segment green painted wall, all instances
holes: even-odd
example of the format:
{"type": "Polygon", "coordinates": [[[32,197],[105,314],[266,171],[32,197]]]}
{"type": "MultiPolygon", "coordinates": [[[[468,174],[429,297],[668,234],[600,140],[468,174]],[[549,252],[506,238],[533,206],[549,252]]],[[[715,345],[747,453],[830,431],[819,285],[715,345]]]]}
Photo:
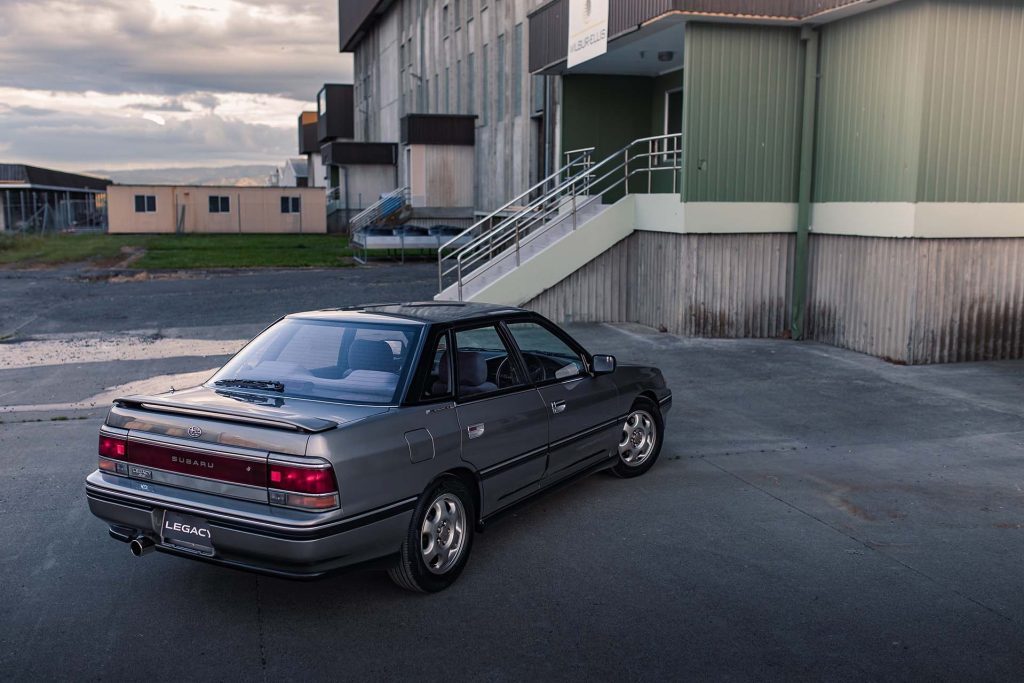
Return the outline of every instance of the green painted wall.
{"type": "Polygon", "coordinates": [[[928,32],[926,9],[918,2],[908,1],[822,27],[815,169],[815,201],[913,201],[916,195],[919,158],[919,143],[924,87],[922,75],[928,32]]]}
{"type": "Polygon", "coordinates": [[[938,0],[928,4],[926,17],[931,29],[925,61],[926,81],[922,122],[919,177],[916,190],[918,202],[1024,202],[1024,4],[1018,0],[981,0],[973,2],[938,0]]]}
{"type": "Polygon", "coordinates": [[[1024,202],[1024,53],[1024,4],[1016,0],[909,0],[821,28],[821,54],[815,178],[815,201],[1024,202]]]}
{"type": "MultiPolygon", "coordinates": [[[[563,77],[562,151],[594,146],[593,155],[594,162],[600,161],[635,139],[650,135],[651,108],[653,79],[644,77],[576,75],[563,77]]],[[[622,196],[623,191],[613,191],[606,196],[605,203],[611,203],[622,196]]]]}
{"type": "Polygon", "coordinates": [[[684,201],[751,202],[792,202],[797,201],[802,79],[802,54],[798,29],[691,22],[687,24],[685,38],[686,62],[684,105],[684,146],[685,152],[684,201]]]}

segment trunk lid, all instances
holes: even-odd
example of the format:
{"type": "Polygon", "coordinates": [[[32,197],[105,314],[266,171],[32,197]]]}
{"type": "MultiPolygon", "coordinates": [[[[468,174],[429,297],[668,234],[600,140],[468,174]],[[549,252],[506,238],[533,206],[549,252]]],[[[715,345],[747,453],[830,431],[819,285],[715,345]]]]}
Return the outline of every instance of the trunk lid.
{"type": "Polygon", "coordinates": [[[353,406],[197,387],[192,389],[153,396],[131,396],[117,399],[107,416],[105,426],[125,439],[125,474],[133,478],[248,500],[267,502],[271,455],[276,454],[304,458],[310,436],[389,409],[383,406],[353,406]]]}

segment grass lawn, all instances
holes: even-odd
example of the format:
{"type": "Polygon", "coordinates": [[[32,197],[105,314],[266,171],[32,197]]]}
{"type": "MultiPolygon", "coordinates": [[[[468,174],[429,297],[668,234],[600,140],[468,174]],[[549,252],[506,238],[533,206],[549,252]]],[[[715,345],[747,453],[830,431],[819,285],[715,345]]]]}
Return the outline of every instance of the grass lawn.
{"type": "Polygon", "coordinates": [[[0,236],[0,265],[10,264],[19,267],[33,267],[85,261],[98,265],[113,265],[128,257],[123,248],[144,249],[142,256],[131,264],[132,268],[149,270],[166,269],[269,267],[328,267],[349,265],[351,253],[346,237],[335,235],[295,235],[257,234],[207,235],[87,235],[26,236],[0,236]]]}

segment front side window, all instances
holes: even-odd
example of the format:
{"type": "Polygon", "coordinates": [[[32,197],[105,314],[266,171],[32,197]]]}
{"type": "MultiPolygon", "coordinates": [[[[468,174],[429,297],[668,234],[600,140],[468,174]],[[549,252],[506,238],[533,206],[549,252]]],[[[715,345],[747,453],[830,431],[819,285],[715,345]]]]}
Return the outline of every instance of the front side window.
{"type": "Polygon", "coordinates": [[[301,213],[301,197],[295,196],[283,196],[281,199],[281,213],[285,214],[292,213],[301,213]]]}
{"type": "Polygon", "coordinates": [[[135,212],[140,213],[149,213],[156,212],[156,195],[140,195],[134,195],[135,212]]]}
{"type": "Polygon", "coordinates": [[[209,213],[230,213],[230,198],[227,196],[209,196],[209,213]]]}
{"type": "Polygon", "coordinates": [[[456,341],[456,371],[457,393],[460,398],[470,397],[525,385],[526,381],[521,375],[515,357],[503,341],[494,325],[480,327],[457,331],[455,335],[456,341]]]}
{"type": "Polygon", "coordinates": [[[586,374],[586,365],[578,353],[562,339],[544,326],[533,322],[513,322],[506,325],[520,350],[531,378],[535,381],[544,381],[558,379],[565,379],[586,374]]]}
{"type": "Polygon", "coordinates": [[[398,393],[409,371],[409,365],[421,331],[420,326],[352,323],[354,322],[286,318],[264,332],[229,361],[212,379],[209,386],[221,391],[255,391],[294,397],[366,404],[391,405],[398,401],[398,393]]]}

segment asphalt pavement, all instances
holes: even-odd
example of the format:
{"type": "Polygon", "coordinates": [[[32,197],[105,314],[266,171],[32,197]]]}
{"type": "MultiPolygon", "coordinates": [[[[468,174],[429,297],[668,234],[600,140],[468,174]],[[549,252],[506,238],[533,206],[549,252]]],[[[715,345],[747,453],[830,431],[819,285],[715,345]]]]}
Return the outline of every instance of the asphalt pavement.
{"type": "Polygon", "coordinates": [[[311,583],[288,582],[204,565],[157,553],[136,560],[87,510],[82,480],[93,467],[103,406],[10,412],[10,406],[81,401],[116,385],[214,368],[225,355],[165,355],[129,360],[50,362],[2,370],[20,344],[140,335],[183,340],[243,340],[285,312],[368,301],[428,298],[434,291],[432,267],[419,264],[361,269],[260,272],[110,283],[72,269],[0,275],[0,366],[0,670],[6,680],[339,680],[400,678],[513,680],[652,679],[1017,680],[1024,672],[1024,361],[905,368],[819,344],[783,341],[683,339],[634,325],[573,325],[568,328],[592,351],[661,366],[676,395],[661,459],[649,475],[629,481],[598,475],[539,499],[478,536],[467,570],[450,590],[431,596],[406,594],[377,572],[350,573],[311,583]]]}

